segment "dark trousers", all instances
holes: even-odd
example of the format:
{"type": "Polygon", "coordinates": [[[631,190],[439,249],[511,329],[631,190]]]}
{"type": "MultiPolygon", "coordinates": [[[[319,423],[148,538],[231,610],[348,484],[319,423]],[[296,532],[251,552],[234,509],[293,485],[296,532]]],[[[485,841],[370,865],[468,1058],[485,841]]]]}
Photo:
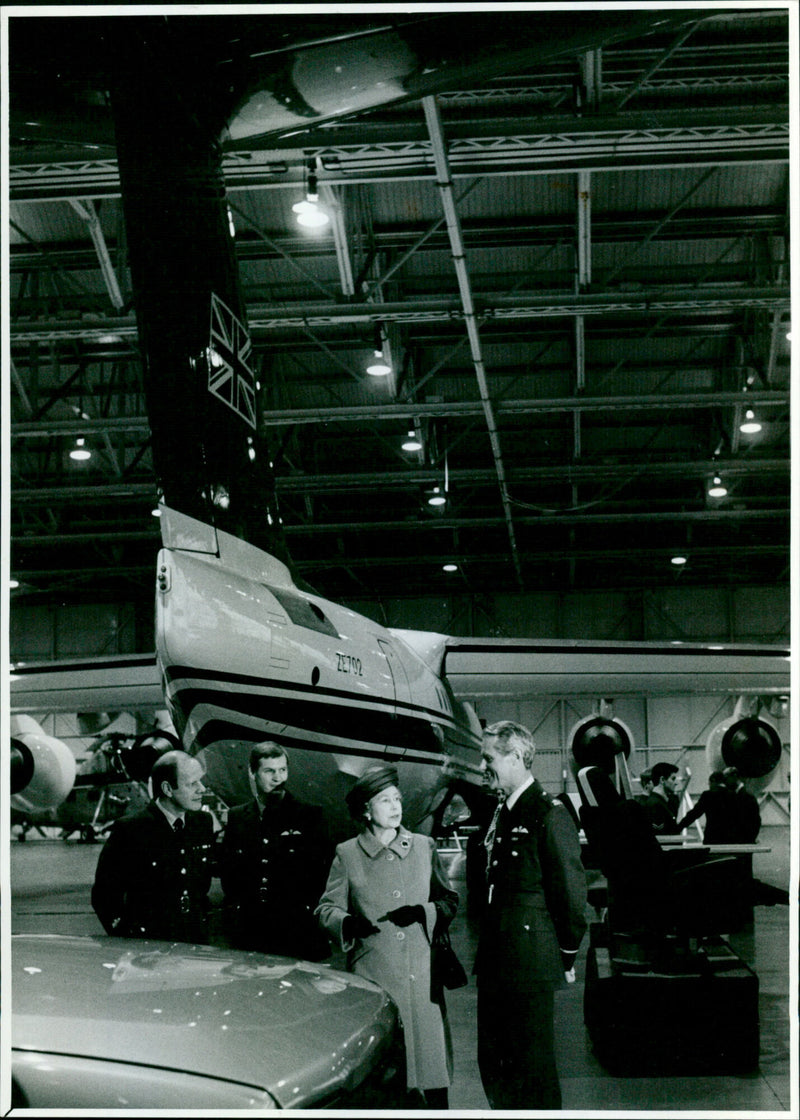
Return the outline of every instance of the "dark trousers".
{"type": "Polygon", "coordinates": [[[478,984],[478,1063],[483,1086],[491,1109],[557,1110],[561,1108],[561,1094],[554,1054],[554,998],[551,990],[498,992],[478,984]]]}

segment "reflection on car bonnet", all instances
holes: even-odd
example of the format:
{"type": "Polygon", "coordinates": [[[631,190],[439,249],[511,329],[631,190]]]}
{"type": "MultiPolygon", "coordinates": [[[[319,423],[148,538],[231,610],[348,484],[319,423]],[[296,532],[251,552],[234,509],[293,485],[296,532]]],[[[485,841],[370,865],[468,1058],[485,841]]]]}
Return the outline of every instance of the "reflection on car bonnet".
{"type": "Polygon", "coordinates": [[[349,986],[373,988],[372,984],[354,976],[348,976],[347,981],[327,973],[327,966],[277,957],[271,958],[254,953],[252,961],[233,960],[228,954],[210,947],[200,947],[194,952],[186,952],[175,947],[169,951],[125,952],[116,963],[107,962],[102,966],[112,971],[111,981],[118,985],[121,992],[128,993],[230,984],[242,979],[262,978],[281,982],[283,986],[291,986],[291,981],[286,979],[291,974],[310,983],[321,994],[332,994],[343,991],[349,986]]]}

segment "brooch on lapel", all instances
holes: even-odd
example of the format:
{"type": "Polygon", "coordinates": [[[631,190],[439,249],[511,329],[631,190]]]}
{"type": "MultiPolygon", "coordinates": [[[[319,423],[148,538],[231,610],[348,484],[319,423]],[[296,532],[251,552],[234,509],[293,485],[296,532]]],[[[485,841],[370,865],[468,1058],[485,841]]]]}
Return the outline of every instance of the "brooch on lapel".
{"type": "Polygon", "coordinates": [[[529,835],[529,830],[523,825],[519,825],[514,827],[512,831],[512,835],[523,835],[521,834],[529,835]]]}

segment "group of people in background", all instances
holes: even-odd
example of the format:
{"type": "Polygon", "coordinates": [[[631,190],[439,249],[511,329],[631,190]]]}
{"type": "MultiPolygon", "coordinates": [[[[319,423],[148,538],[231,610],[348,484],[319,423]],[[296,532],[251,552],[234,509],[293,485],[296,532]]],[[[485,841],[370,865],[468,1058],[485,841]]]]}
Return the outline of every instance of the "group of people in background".
{"type": "Polygon", "coordinates": [[[656,834],[676,835],[700,819],[704,818],[703,841],[708,844],[755,843],[761,826],[760,813],[757,798],[746,789],[737,767],[732,766],[710,773],[708,788],[701,793],[695,805],[684,814],[679,813],[683,789],[679,768],[672,763],[660,762],[640,774],[641,799],[656,834]]]}
{"type": "MultiPolygon", "coordinates": [[[[255,797],[231,809],[216,855],[211,815],[202,812],[203,767],[182,751],[170,751],[157,761],[151,774],[152,800],[142,811],[116,822],[99,856],[91,904],[108,935],[207,943],[209,938],[211,876],[219,875],[224,895],[224,934],[232,947],[317,960],[329,958],[331,942],[346,954],[347,968],[383,987],[397,1006],[404,1044],[407,1089],[417,1092],[428,1109],[446,1109],[454,1064],[443,987],[438,980],[430,946],[452,921],[459,904],[431,837],[409,831],[402,823],[403,805],[397,770],[390,765],[367,769],[345,797],[357,834],[331,850],[321,810],[297,799],[285,786],[290,772],[286,751],[275,743],[254,746],[249,762],[255,797]]],[[[574,978],[574,964],[585,930],[586,883],[577,830],[567,807],[549,796],[531,772],[535,748],[530,731],[521,725],[504,720],[485,729],[482,754],[485,776],[498,794],[497,809],[486,836],[486,899],[475,965],[478,991],[477,1064],[492,1109],[560,1109],[561,1097],[554,1052],[554,992],[574,978]]]]}

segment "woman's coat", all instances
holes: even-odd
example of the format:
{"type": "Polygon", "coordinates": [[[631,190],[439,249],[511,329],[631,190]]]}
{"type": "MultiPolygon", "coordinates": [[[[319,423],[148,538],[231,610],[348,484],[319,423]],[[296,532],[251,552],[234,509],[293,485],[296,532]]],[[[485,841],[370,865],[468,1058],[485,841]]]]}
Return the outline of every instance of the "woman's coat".
{"type": "Polygon", "coordinates": [[[451,1082],[452,1062],[450,1039],[442,1007],[431,1000],[430,943],[437,917],[436,898],[445,925],[453,918],[459,897],[449,886],[432,838],[400,828],[394,840],[385,848],[369,830],[337,846],[325,891],[316,912],[323,926],[347,954],[348,969],[381,985],[396,1002],[404,1030],[408,1088],[428,1089],[446,1087],[451,1082]],[[342,940],[342,923],[347,914],[361,913],[381,931],[357,942],[342,940]],[[425,929],[417,921],[404,929],[395,925],[384,916],[401,905],[424,905],[425,929]]]}

